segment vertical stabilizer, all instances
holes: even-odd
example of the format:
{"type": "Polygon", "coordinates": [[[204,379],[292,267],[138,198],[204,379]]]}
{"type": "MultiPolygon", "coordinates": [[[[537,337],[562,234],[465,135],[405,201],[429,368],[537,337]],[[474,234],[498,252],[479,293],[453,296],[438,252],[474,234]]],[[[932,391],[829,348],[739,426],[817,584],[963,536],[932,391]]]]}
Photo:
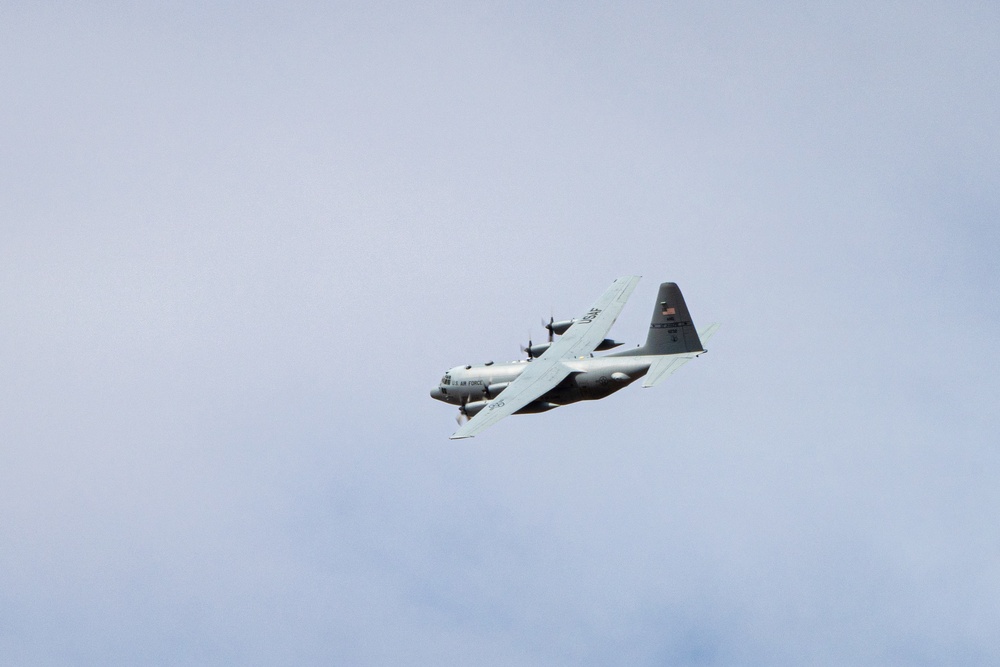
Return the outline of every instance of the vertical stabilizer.
{"type": "Polygon", "coordinates": [[[645,345],[634,353],[649,355],[667,355],[703,351],[703,347],[679,287],[674,283],[663,283],[660,287],[645,345]]]}

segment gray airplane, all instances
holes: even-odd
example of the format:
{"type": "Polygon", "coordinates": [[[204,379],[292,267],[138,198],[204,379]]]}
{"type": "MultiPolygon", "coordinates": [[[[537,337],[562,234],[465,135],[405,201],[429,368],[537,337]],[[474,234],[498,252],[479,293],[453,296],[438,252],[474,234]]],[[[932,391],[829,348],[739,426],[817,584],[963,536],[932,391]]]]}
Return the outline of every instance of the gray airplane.
{"type": "Polygon", "coordinates": [[[546,326],[550,342],[523,348],[529,359],[507,363],[458,366],[446,372],[439,385],[430,392],[432,398],[459,406],[459,423],[468,419],[450,438],[456,439],[473,437],[508,415],[544,412],[573,402],[603,398],[645,376],[644,387],[653,387],[692,359],[706,351],[702,345],[720,326],[715,323],[699,333],[695,328],[680,290],[675,283],[661,283],[645,345],[595,358],[593,352],[611,349],[622,344],[605,337],[640,279],[637,275],[616,279],[590,310],[579,318],[556,322],[552,317],[546,326]]]}

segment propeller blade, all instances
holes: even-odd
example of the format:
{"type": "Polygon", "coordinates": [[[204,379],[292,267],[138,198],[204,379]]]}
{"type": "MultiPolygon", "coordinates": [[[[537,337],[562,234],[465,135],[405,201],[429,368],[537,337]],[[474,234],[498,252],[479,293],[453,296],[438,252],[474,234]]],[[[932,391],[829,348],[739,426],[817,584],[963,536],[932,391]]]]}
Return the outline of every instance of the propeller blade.
{"type": "Polygon", "coordinates": [[[456,416],[456,420],[460,426],[467,422],[469,419],[466,409],[466,405],[470,399],[466,396],[462,396],[459,408],[459,412],[456,416]]]}
{"type": "Polygon", "coordinates": [[[527,346],[521,346],[522,353],[526,353],[529,360],[533,359],[533,355],[531,349],[533,345],[530,332],[529,331],[529,336],[527,346]]]}

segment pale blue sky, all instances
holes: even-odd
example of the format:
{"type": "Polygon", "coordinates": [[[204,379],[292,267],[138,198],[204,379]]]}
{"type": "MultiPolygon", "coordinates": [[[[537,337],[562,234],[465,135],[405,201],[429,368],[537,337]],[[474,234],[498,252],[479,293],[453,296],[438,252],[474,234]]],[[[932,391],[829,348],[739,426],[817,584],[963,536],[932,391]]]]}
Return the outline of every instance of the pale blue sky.
{"type": "Polygon", "coordinates": [[[15,3],[0,11],[0,226],[0,652],[13,664],[414,664],[576,665],[995,664],[1000,658],[1000,460],[997,367],[1000,128],[1000,15],[991,3],[664,4],[347,4],[85,5],[66,8],[15,3]],[[724,322],[709,353],[654,390],[629,389],[603,401],[505,421],[473,441],[449,442],[455,412],[426,394],[450,365],[512,358],[543,316],[579,314],[618,275],[645,276],[611,334],[632,344],[643,339],[658,282],[679,282],[697,323],[724,322]]]}

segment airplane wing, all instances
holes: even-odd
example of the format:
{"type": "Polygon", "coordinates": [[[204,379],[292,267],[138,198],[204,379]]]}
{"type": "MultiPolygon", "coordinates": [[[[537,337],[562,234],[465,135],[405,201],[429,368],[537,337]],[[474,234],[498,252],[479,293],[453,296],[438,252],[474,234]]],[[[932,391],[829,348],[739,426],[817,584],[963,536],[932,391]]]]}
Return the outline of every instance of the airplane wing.
{"type": "Polygon", "coordinates": [[[463,426],[452,435],[451,440],[472,437],[509,415],[526,406],[552,389],[573,371],[562,361],[588,355],[602,342],[640,279],[640,276],[627,276],[616,279],[589,311],[575,321],[573,325],[538,358],[530,362],[522,373],[507,388],[463,426]]]}

